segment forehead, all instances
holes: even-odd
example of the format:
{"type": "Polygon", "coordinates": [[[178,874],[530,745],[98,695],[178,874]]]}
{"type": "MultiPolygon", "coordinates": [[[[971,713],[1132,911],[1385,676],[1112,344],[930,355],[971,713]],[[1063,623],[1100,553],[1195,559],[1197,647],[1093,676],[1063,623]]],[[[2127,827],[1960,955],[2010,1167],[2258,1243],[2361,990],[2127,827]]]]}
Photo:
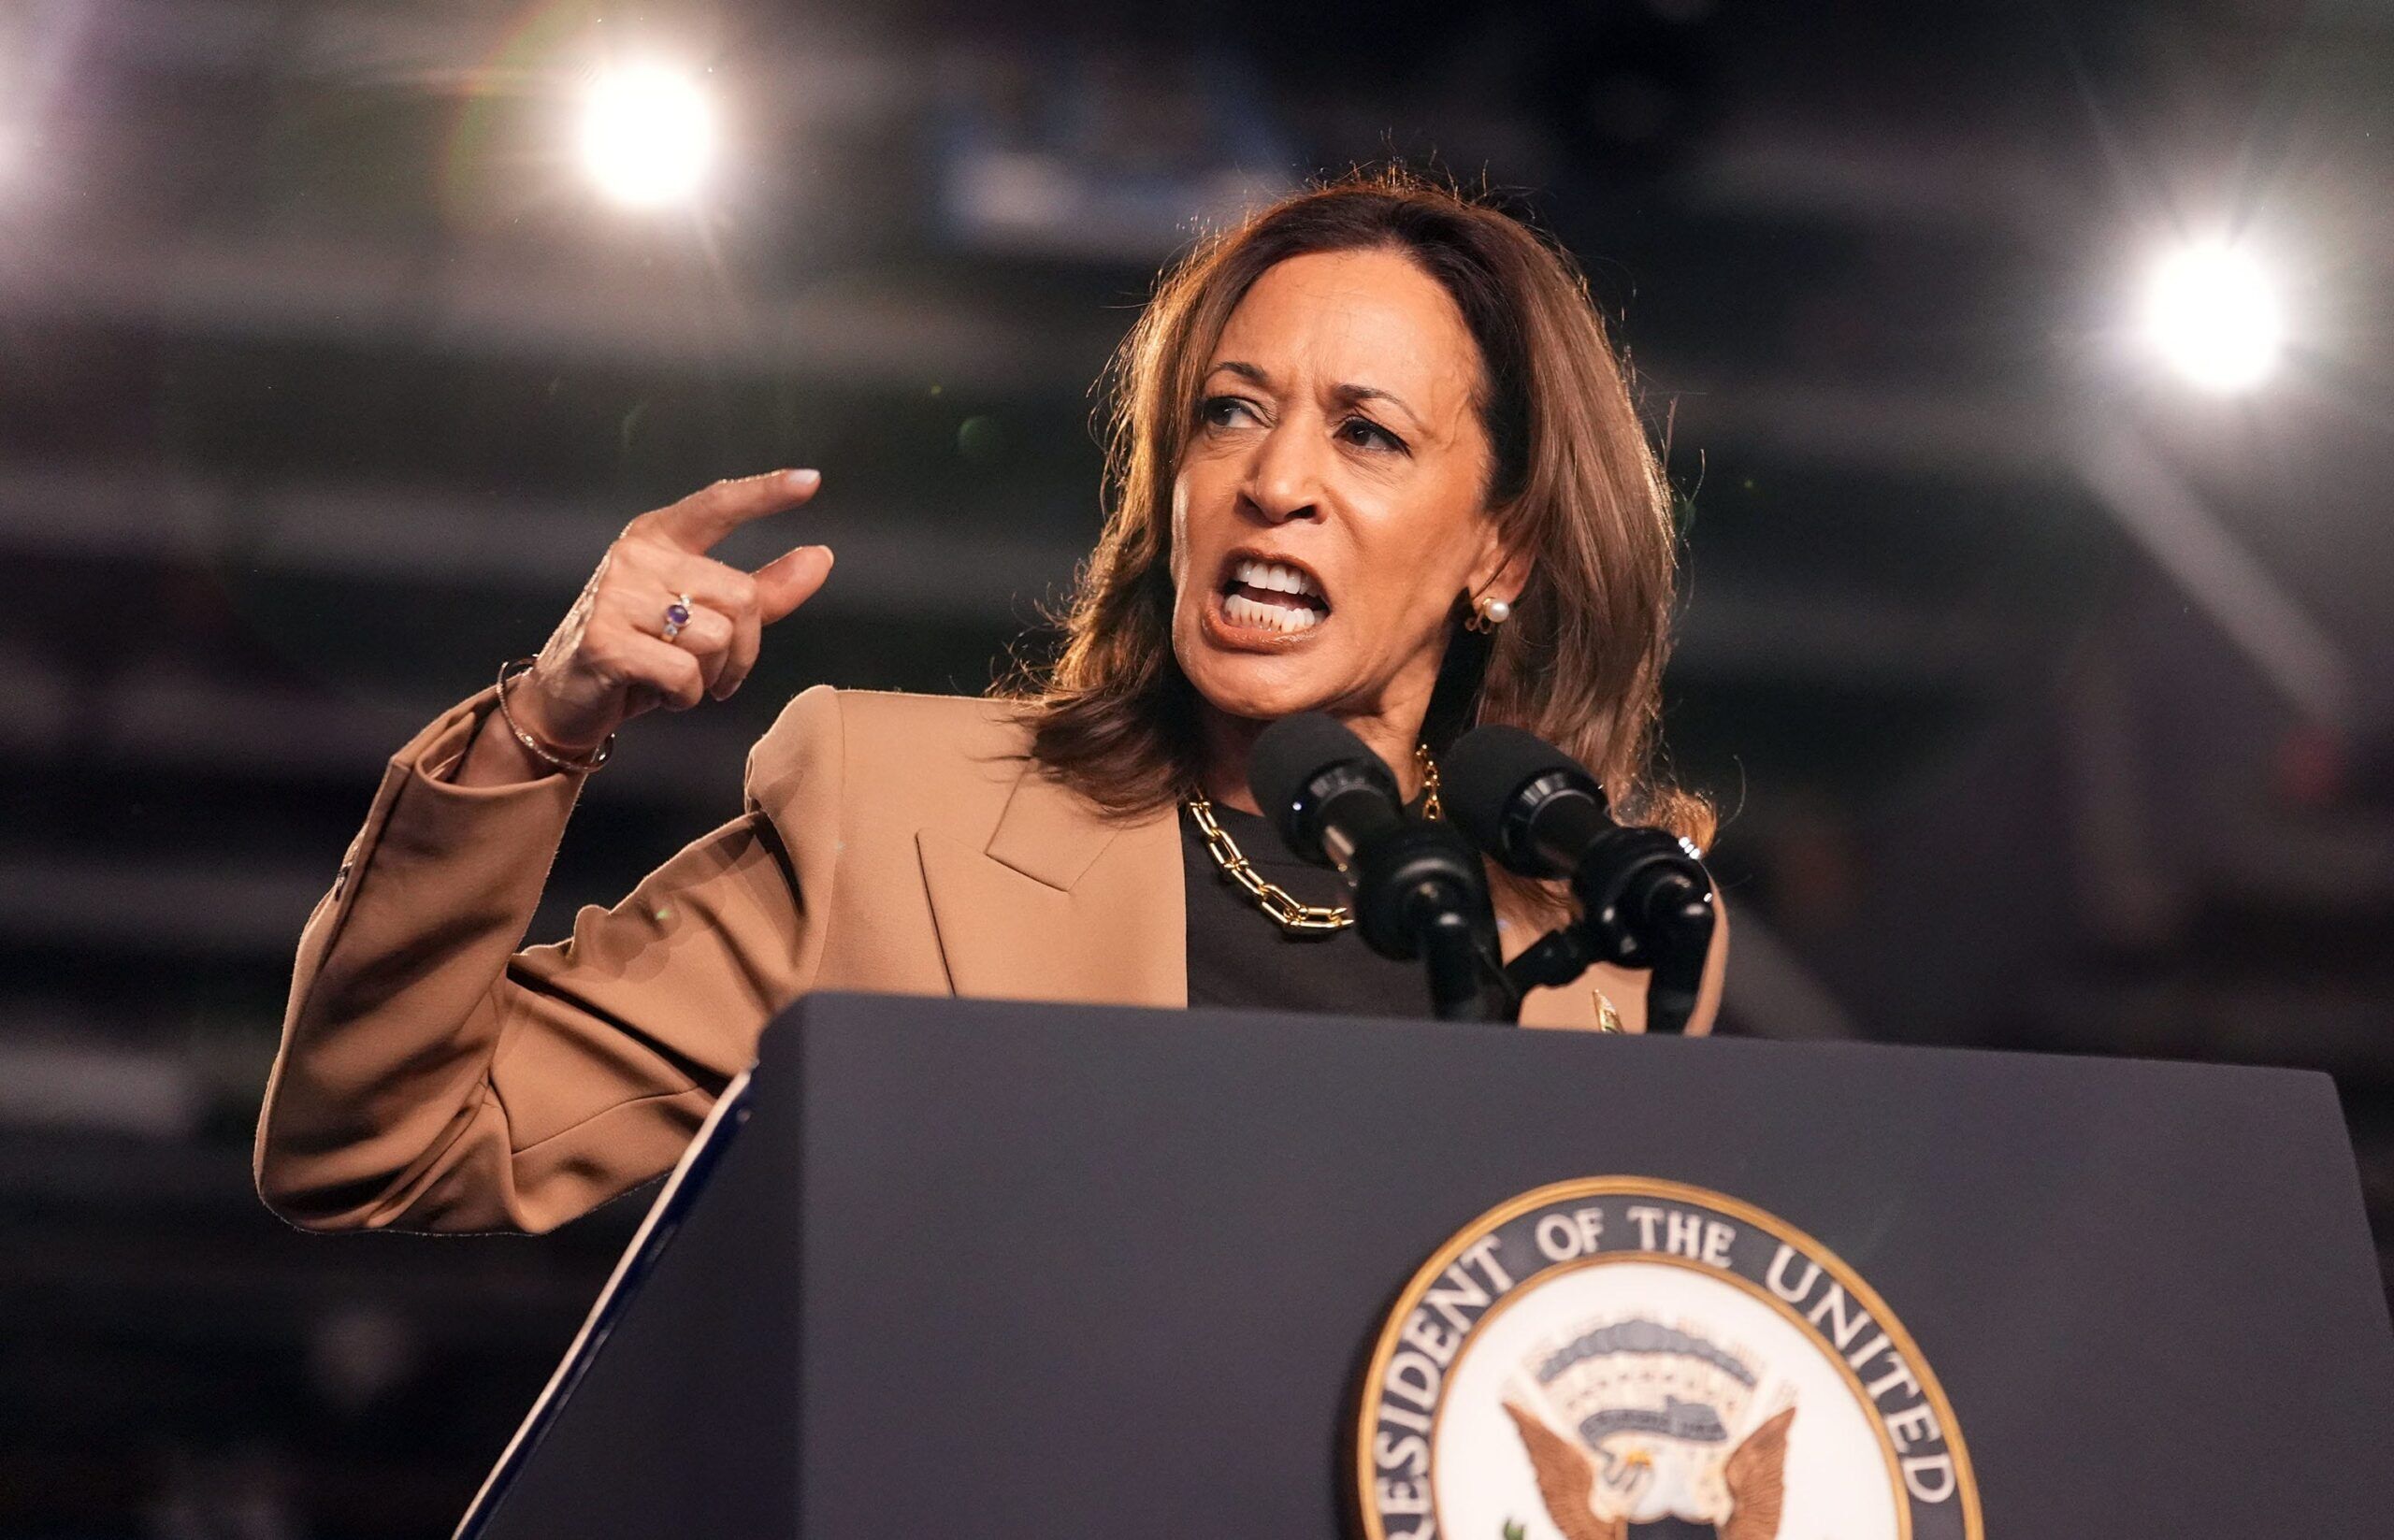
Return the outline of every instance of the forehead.
{"type": "Polygon", "coordinates": [[[1390,390],[1424,410],[1443,412],[1466,406],[1480,372],[1478,350],[1459,309],[1443,286],[1406,257],[1392,251],[1308,253],[1278,263],[1258,278],[1228,319],[1213,361],[1237,360],[1259,365],[1285,384],[1352,384],[1390,390]]]}

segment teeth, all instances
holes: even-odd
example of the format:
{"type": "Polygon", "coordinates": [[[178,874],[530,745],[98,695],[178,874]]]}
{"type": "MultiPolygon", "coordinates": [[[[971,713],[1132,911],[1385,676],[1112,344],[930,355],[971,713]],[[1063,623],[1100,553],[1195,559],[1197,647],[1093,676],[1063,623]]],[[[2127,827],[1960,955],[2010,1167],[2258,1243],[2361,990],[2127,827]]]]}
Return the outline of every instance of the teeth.
{"type": "Polygon", "coordinates": [[[1320,587],[1310,577],[1295,568],[1251,558],[1242,558],[1237,565],[1235,575],[1239,583],[1264,590],[1322,597],[1320,587]]]}
{"type": "MultiPolygon", "coordinates": [[[[1243,595],[1233,595],[1224,600],[1224,614],[1233,625],[1289,632],[1307,630],[1320,623],[1321,615],[1313,610],[1268,604],[1247,598],[1243,595]]],[[[1240,582],[1248,583],[1254,581],[1242,575],[1240,582]]]]}

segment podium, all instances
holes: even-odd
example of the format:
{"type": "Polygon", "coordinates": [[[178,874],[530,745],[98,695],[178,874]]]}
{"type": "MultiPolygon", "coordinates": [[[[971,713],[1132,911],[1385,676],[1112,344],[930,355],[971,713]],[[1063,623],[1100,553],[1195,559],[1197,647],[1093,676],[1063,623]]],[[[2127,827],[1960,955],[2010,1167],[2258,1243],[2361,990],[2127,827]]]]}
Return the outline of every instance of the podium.
{"type": "Polygon", "coordinates": [[[2394,1523],[2394,1345],[2331,1083],[2312,1072],[1863,1045],[1664,1040],[1408,1022],[819,994],[786,1012],[661,1194],[574,1347],[461,1525],[462,1536],[960,1537],[1233,1535],[1646,1540],[1649,1536],[2372,1534],[2394,1523]]]}

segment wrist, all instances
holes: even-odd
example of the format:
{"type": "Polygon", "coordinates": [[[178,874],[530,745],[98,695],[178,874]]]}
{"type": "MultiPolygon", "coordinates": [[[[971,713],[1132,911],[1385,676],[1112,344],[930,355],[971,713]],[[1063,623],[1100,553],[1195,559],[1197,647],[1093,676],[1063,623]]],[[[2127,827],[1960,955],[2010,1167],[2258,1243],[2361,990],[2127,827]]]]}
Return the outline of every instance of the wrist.
{"type": "Polygon", "coordinates": [[[587,756],[614,735],[620,722],[597,723],[576,719],[579,714],[570,710],[560,711],[554,697],[540,685],[538,662],[534,659],[529,666],[512,676],[503,687],[513,722],[546,745],[570,757],[587,756]]]}
{"type": "Polygon", "coordinates": [[[519,683],[533,666],[533,659],[515,659],[500,667],[496,692],[496,712],[505,728],[526,753],[554,770],[583,773],[600,768],[611,755],[615,735],[611,729],[593,741],[577,741],[574,734],[558,732],[541,711],[541,698],[537,691],[521,689],[519,683]]]}

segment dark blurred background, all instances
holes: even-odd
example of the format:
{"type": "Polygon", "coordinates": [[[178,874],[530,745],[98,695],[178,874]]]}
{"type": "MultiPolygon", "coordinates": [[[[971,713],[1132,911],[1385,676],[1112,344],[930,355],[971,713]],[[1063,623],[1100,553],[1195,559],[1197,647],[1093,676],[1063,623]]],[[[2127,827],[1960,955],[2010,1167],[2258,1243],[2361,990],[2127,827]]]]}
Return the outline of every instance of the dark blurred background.
{"type": "Polygon", "coordinates": [[[1728,815],[1716,857],[1738,915],[1727,1030],[2315,1066],[2339,1080],[2381,1241],[2394,1232],[2394,444],[2388,316],[2394,15],[2381,5],[2260,0],[1750,4],[1655,0],[1169,7],[1056,1],[512,7],[442,0],[16,0],[0,9],[0,1535],[281,1539],[445,1534],[594,1297],[638,1201],[542,1239],[307,1238],[258,1206],[246,1160],[296,930],[364,811],[381,763],[422,721],[538,644],[623,521],[718,476],[797,464],[826,470],[821,498],[734,551],[823,538],[841,564],[733,704],[639,725],[583,800],[538,937],[736,809],[743,747],[803,684],[977,692],[1098,527],[1091,383],[1164,260],[1206,222],[1320,173],[1395,155],[1506,191],[1579,254],[1632,358],[1682,499],[1689,584],[1666,727],[1675,767],[1728,815]],[[2156,265],[2185,249],[2178,300],[2155,300],[2156,265]]]}

